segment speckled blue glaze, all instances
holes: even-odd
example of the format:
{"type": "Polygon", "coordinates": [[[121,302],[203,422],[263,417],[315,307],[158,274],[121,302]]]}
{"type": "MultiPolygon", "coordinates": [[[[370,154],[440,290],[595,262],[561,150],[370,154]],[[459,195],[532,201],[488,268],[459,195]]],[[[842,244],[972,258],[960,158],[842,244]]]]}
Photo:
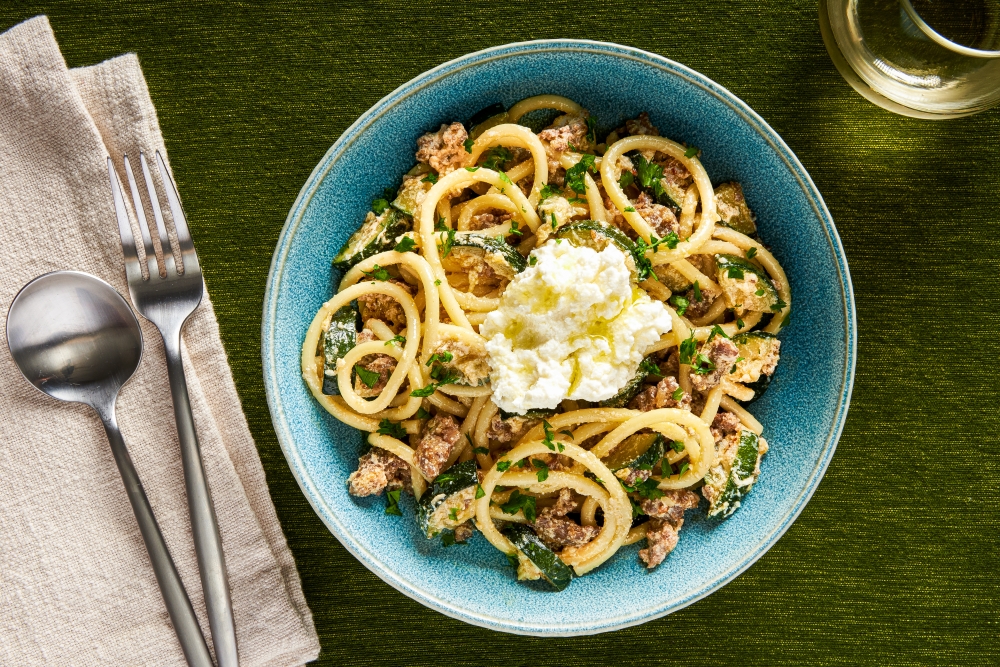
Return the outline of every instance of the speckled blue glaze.
{"type": "Polygon", "coordinates": [[[499,631],[544,636],[591,634],[642,623],[684,607],[727,583],[759,558],[789,527],[814,492],[832,456],[846,416],[854,374],[856,338],[855,310],[848,268],[833,221],[808,174],[779,136],[743,102],[704,76],[659,56],[619,45],[575,40],[554,40],[507,45],[471,54],[437,67],[393,91],[348,128],[313,171],[290,212],[274,254],[265,299],[262,334],[264,378],[274,426],[289,465],[307,498],[333,534],[370,570],[403,593],[449,616],[499,631]],[[714,182],[738,179],[757,218],[760,232],[788,273],[793,293],[793,325],[782,333],[782,360],[770,391],[752,407],[771,445],[759,482],[737,513],[723,523],[705,519],[702,511],[690,511],[677,548],[660,567],[649,573],[637,561],[638,545],[625,548],[603,566],[559,593],[517,583],[505,557],[477,534],[468,544],[445,549],[416,532],[409,499],[401,517],[383,515],[384,498],[356,500],[348,495],[344,481],[356,464],[362,436],[329,415],[314,402],[300,376],[300,348],[309,321],[335,288],[329,260],[364,217],[371,201],[412,165],[416,137],[446,121],[465,120],[481,108],[498,101],[506,105],[540,93],[556,93],[575,99],[589,109],[605,131],[646,109],[665,136],[703,148],[703,162],[714,182]]]}

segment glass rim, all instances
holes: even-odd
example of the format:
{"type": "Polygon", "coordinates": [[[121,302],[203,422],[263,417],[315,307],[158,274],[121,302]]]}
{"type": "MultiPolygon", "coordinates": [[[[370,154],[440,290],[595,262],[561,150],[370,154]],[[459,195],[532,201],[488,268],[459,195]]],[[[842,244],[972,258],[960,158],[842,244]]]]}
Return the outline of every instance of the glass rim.
{"type": "Polygon", "coordinates": [[[1000,57],[1000,50],[987,50],[977,49],[959,44],[943,36],[928,24],[919,14],[913,6],[910,0],[900,0],[900,1],[909,17],[927,36],[935,42],[944,47],[955,52],[965,55],[980,58],[995,58],[1000,57]]]}

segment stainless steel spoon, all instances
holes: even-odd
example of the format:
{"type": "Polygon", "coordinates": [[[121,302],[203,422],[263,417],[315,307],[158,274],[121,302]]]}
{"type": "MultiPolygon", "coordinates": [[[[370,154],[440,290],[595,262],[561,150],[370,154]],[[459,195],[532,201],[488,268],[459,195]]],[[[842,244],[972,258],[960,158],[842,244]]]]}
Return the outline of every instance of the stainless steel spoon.
{"type": "Polygon", "coordinates": [[[88,274],[71,271],[60,271],[43,275],[28,283],[15,297],[8,312],[6,332],[8,345],[15,362],[28,381],[39,390],[62,401],[83,403],[93,408],[101,418],[138,524],[170,617],[189,665],[193,667],[212,667],[211,658],[192,606],[168,550],[116,422],[115,405],[119,391],[137,370],[142,354],[142,335],[137,321],[128,304],[108,283],[88,274]]]}

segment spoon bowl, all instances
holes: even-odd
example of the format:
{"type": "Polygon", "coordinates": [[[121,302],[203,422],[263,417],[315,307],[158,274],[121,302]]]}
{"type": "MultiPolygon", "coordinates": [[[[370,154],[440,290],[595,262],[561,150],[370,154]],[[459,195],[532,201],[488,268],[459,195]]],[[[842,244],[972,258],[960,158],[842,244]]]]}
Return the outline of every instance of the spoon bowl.
{"type": "Polygon", "coordinates": [[[167,609],[190,667],[214,667],[192,606],[168,549],[116,422],[115,405],[119,391],[135,372],[142,357],[143,341],[138,322],[128,304],[112,286],[95,276],[76,271],[59,271],[42,275],[27,284],[14,298],[8,312],[6,329],[8,346],[15,363],[28,381],[45,394],[63,401],[84,403],[92,407],[101,418],[167,609]]]}
{"type": "Polygon", "coordinates": [[[111,406],[120,389],[138,368],[142,353],[142,335],[137,321],[125,300],[107,283],[93,276],[81,272],[61,271],[43,275],[26,285],[15,298],[9,310],[7,331],[8,345],[17,366],[33,386],[59,400],[85,403],[100,411],[111,406]]]}

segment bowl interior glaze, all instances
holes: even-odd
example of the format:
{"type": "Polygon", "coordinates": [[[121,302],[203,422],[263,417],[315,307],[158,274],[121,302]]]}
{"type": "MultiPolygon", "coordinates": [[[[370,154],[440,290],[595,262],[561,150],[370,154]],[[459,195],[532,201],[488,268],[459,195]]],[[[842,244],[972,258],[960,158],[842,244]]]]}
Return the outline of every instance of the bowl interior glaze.
{"type": "Polygon", "coordinates": [[[467,622],[505,632],[550,636],[589,634],[634,625],[677,610],[721,587],[760,557],[792,523],[817,486],[834,451],[847,412],[854,371],[856,330],[853,297],[847,265],[832,219],[806,171],[777,134],[739,99],[706,77],[662,57],[619,45],[571,40],[558,40],[505,45],[459,58],[415,78],[376,104],[338,139],[305,184],[288,217],[276,249],[267,286],[262,330],[265,383],[274,426],[292,471],[313,507],[334,535],[369,569],[398,590],[430,607],[467,622]],[[792,325],[782,333],[782,359],[769,392],[752,406],[770,444],[760,480],[737,513],[723,523],[706,519],[702,510],[688,512],[678,547],[660,567],[648,573],[637,560],[638,545],[626,547],[602,567],[557,594],[517,582],[505,557],[477,534],[468,544],[446,549],[419,534],[412,519],[412,499],[405,500],[404,517],[384,515],[384,497],[358,500],[348,495],[345,480],[356,466],[362,435],[337,421],[314,402],[299,374],[300,347],[309,321],[336,288],[329,262],[383,188],[394,187],[413,163],[416,137],[446,122],[463,121],[495,101],[507,105],[540,93],[556,93],[577,100],[597,118],[599,131],[606,131],[645,110],[666,137],[700,147],[712,183],[738,179],[758,220],[761,236],[787,271],[793,295],[792,325]]]}

